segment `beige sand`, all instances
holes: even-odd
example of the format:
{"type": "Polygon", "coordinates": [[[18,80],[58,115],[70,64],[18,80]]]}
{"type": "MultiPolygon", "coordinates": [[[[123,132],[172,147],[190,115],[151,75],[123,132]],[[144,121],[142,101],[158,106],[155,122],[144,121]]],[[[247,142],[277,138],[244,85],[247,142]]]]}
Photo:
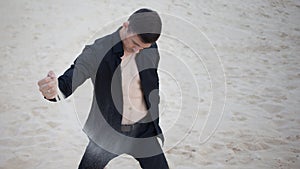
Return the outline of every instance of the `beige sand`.
{"type": "MultiPolygon", "coordinates": [[[[1,37],[0,46],[1,63],[0,68],[1,89],[0,106],[1,133],[0,142],[0,169],[58,169],[68,169],[77,167],[88,141],[81,128],[88,111],[92,92],[90,82],[87,82],[77,90],[74,96],[62,103],[56,104],[45,101],[38,91],[37,81],[45,76],[50,69],[60,75],[77,56],[85,45],[107,33],[113,32],[131,12],[141,7],[150,7],[162,13],[164,25],[164,36],[158,41],[161,52],[160,74],[161,80],[161,125],[166,134],[166,142],[164,147],[171,169],[218,168],[238,169],[266,168],[283,169],[300,168],[300,118],[299,114],[300,92],[299,86],[300,82],[300,1],[289,1],[270,0],[262,1],[182,1],[178,0],[154,1],[99,1],[95,0],[75,1],[68,0],[58,1],[11,0],[0,2],[1,37]],[[213,130],[222,114],[225,84],[227,88],[225,108],[222,120],[215,134],[208,141],[204,142],[213,130]],[[224,67],[226,82],[222,73],[222,67],[209,41],[213,43],[224,67]],[[207,125],[203,126],[209,112],[207,125]],[[78,121],[73,102],[78,113],[78,121]]],[[[123,155],[110,162],[107,168],[139,168],[138,163],[129,155],[123,155]]]]}

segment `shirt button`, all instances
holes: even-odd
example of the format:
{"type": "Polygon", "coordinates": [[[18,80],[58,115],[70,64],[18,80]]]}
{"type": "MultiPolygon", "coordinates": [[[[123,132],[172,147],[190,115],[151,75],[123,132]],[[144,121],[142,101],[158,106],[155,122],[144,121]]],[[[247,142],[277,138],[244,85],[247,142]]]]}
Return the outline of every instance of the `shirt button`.
{"type": "Polygon", "coordinates": [[[127,109],[132,110],[132,107],[130,107],[127,109]]]}

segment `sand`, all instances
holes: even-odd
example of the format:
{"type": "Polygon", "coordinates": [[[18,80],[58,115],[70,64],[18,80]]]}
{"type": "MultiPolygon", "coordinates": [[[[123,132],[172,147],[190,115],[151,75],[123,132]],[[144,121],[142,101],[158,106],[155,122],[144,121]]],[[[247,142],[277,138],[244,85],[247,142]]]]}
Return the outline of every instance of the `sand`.
{"type": "MultiPolygon", "coordinates": [[[[0,36],[0,71],[1,86],[0,109],[1,134],[0,141],[0,169],[34,168],[41,169],[62,169],[77,168],[89,140],[81,129],[86,118],[90,105],[92,90],[89,80],[75,92],[73,96],[60,103],[51,103],[44,100],[38,90],[37,81],[45,76],[50,69],[58,75],[62,74],[79,54],[85,45],[106,34],[114,32],[132,12],[141,7],[149,7],[159,11],[163,20],[163,34],[158,42],[161,58],[159,74],[161,90],[161,125],[165,133],[166,141],[164,148],[171,169],[223,168],[234,169],[270,168],[295,169],[300,168],[300,114],[300,87],[300,1],[289,1],[270,0],[262,1],[181,1],[177,0],[153,1],[98,1],[94,0],[76,1],[67,0],[59,1],[10,0],[0,2],[1,23],[0,36]]],[[[106,168],[139,168],[139,164],[129,155],[122,155],[110,162],[106,168]]]]}

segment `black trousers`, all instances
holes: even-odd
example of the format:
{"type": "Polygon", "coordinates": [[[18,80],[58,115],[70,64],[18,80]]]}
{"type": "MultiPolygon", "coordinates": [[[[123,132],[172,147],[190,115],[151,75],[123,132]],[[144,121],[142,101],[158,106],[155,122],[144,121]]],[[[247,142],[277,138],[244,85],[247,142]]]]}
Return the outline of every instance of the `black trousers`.
{"type": "MultiPolygon", "coordinates": [[[[118,155],[107,151],[101,147],[91,140],[90,141],[86,149],[81,161],[79,165],[79,169],[102,169],[107,165],[109,161],[118,156],[118,155]]],[[[169,167],[164,154],[162,149],[160,154],[154,156],[142,158],[135,158],[143,169],[169,169],[169,167]]],[[[129,132],[125,132],[126,135],[139,137],[140,136],[144,137],[151,133],[154,129],[152,125],[148,124],[150,125],[144,125],[140,126],[133,131],[129,132]]],[[[157,139],[152,139],[157,142],[153,144],[158,146],[155,148],[157,148],[161,149],[160,144],[159,144],[157,139]]]]}

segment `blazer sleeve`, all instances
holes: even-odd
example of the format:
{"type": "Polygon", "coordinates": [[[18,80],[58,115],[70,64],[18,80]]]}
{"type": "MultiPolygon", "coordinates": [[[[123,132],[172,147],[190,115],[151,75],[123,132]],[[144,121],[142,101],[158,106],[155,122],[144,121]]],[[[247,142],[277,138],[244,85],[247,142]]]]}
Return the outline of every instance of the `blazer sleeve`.
{"type": "Polygon", "coordinates": [[[76,89],[79,86],[89,78],[93,75],[96,69],[97,65],[94,64],[98,63],[96,61],[96,56],[95,51],[93,45],[87,45],[83,50],[81,54],[77,57],[73,64],[65,71],[63,75],[61,75],[58,79],[58,85],[59,89],[65,97],[66,98],[72,94],[76,89]]]}

